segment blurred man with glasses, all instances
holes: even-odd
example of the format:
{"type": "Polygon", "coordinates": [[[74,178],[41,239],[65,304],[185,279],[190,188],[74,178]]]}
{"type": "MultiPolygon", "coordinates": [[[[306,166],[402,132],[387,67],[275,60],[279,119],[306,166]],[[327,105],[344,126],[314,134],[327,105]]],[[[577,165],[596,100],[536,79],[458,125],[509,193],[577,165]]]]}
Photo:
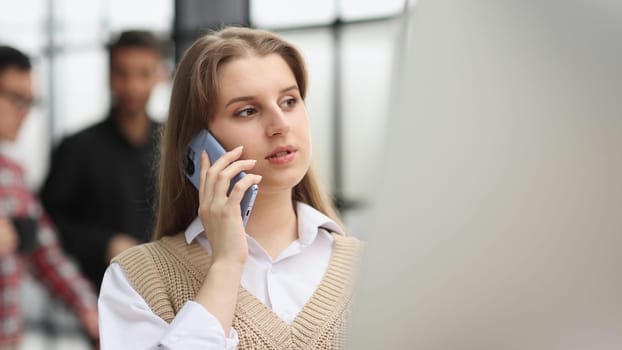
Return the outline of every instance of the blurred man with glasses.
{"type": "MultiPolygon", "coordinates": [[[[44,212],[37,198],[25,184],[23,170],[19,164],[0,153],[0,350],[13,349],[18,346],[23,330],[20,295],[25,273],[29,267],[35,278],[42,282],[52,295],[61,299],[73,309],[91,338],[98,338],[96,300],[94,292],[90,284],[79,272],[75,265],[67,259],[62,250],[52,223],[44,212]]],[[[8,46],[0,46],[0,141],[13,142],[17,139],[20,129],[34,102],[33,85],[30,59],[20,51],[8,46]]]]}

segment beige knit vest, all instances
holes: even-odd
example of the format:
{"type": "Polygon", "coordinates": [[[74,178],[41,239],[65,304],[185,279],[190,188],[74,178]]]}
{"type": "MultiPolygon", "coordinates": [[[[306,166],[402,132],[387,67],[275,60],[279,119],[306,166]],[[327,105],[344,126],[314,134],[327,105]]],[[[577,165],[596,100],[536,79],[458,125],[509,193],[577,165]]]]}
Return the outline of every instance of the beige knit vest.
{"type": "MultiPolygon", "coordinates": [[[[362,249],[362,243],[354,238],[334,234],[333,252],[328,268],[318,287],[290,326],[264,304],[240,285],[233,323],[239,337],[239,349],[341,349],[345,341],[345,323],[349,316],[353,284],[362,249]]],[[[196,241],[188,246],[183,233],[130,249],[114,259],[125,271],[131,284],[145,300],[155,314],[170,323],[186,301],[193,299],[205,278],[210,265],[210,256],[196,241]]],[[[304,273],[303,265],[300,273],[304,273]]]]}

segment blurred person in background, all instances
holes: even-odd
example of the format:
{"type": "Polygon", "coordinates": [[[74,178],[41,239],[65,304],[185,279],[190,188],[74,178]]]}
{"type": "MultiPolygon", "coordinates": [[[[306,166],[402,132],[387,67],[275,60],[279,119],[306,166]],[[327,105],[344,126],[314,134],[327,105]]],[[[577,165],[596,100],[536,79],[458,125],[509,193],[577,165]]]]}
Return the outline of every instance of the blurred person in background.
{"type": "Polygon", "coordinates": [[[164,76],[162,59],[164,54],[163,43],[150,32],[142,31],[125,31],[109,47],[110,86],[112,95],[112,105],[108,116],[102,121],[63,140],[52,155],[50,170],[41,192],[42,201],[60,230],[66,249],[78,260],[86,274],[95,285],[99,286],[105,270],[111,258],[128,248],[145,241],[151,235],[153,216],[153,162],[160,125],[147,114],[147,103],[154,88],[164,76]]]}
{"type": "MultiPolygon", "coordinates": [[[[58,241],[54,227],[44,212],[37,198],[27,187],[25,183],[23,170],[19,164],[0,153],[0,349],[13,349],[18,346],[23,331],[20,293],[27,267],[31,267],[35,278],[43,283],[52,295],[61,299],[72,308],[90,337],[96,339],[98,335],[96,296],[89,282],[83,278],[76,267],[64,254],[58,241]]],[[[0,46],[0,141],[13,142],[17,139],[20,128],[34,101],[30,59],[20,51],[8,46],[0,46]]]]}

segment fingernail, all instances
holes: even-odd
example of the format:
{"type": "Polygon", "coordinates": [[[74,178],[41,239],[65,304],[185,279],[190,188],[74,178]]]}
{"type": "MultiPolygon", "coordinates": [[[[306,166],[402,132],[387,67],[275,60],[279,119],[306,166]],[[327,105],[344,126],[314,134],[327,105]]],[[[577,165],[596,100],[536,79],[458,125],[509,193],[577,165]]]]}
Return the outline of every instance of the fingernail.
{"type": "Polygon", "coordinates": [[[237,152],[241,151],[243,149],[243,145],[236,147],[235,150],[237,152]]]}

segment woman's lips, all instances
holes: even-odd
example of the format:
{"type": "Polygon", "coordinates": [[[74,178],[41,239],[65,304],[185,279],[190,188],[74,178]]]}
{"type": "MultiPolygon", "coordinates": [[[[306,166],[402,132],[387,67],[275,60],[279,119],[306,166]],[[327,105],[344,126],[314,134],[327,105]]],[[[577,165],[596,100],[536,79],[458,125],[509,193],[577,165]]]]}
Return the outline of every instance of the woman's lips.
{"type": "Polygon", "coordinates": [[[276,164],[278,165],[285,164],[289,163],[294,160],[295,157],[297,152],[296,150],[281,150],[283,151],[278,151],[265,158],[272,164],[276,164]]]}

